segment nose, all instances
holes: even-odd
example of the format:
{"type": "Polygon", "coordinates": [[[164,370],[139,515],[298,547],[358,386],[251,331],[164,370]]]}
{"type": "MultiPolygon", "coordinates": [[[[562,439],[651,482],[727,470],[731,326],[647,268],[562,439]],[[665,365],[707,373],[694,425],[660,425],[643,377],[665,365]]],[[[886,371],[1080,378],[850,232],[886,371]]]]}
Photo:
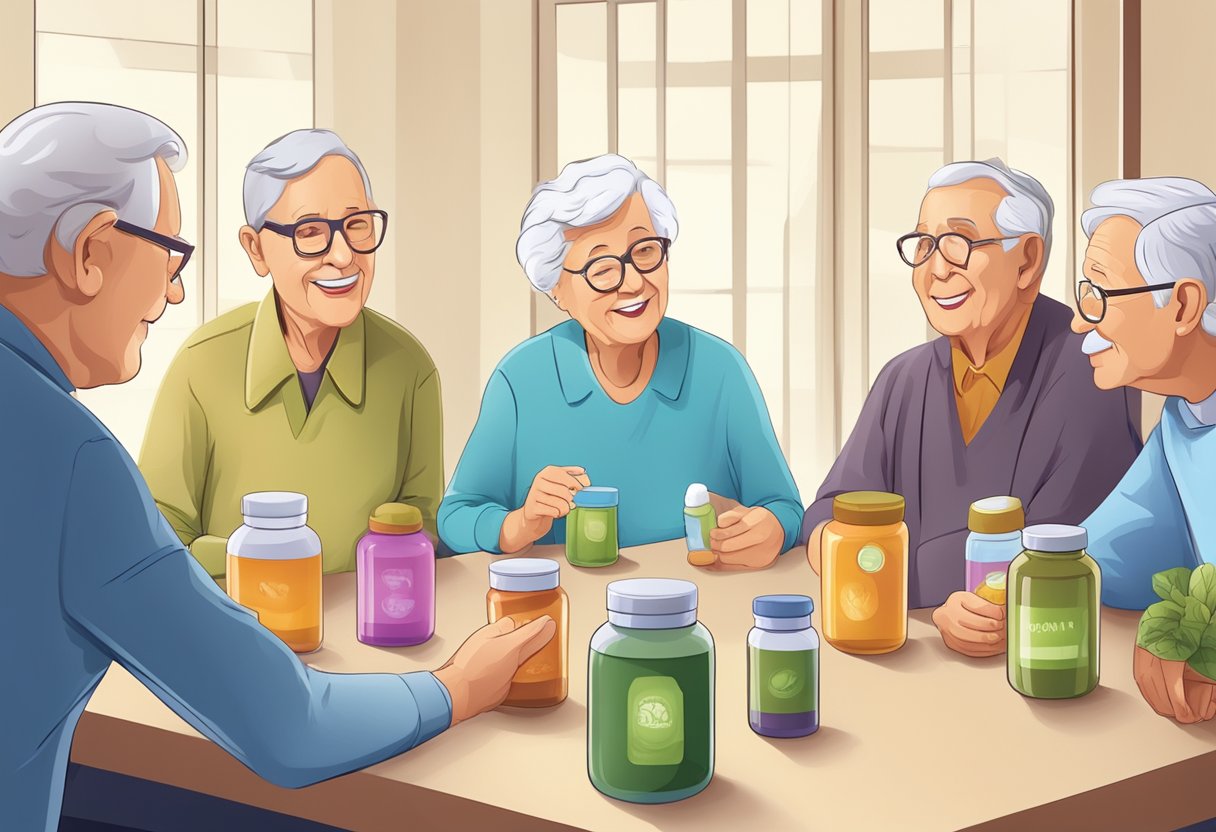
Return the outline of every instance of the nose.
{"type": "Polygon", "coordinates": [[[1072,331],[1078,334],[1084,334],[1096,328],[1095,324],[1087,320],[1080,314],[1079,310],[1073,312],[1074,314],[1071,323],[1071,327],[1072,331]]]}
{"type": "Polygon", "coordinates": [[[624,274],[624,280],[617,292],[628,295],[638,294],[643,290],[644,284],[644,279],[642,275],[633,264],[629,264],[625,267],[624,274]]]}
{"type": "Polygon", "coordinates": [[[332,240],[331,246],[324,259],[324,263],[343,269],[350,265],[353,261],[353,253],[350,247],[347,243],[344,235],[340,233],[336,233],[332,240]]]}
{"type": "Polygon", "coordinates": [[[175,305],[183,302],[185,296],[183,279],[179,275],[170,279],[166,295],[167,303],[175,305]]]}
{"type": "Polygon", "coordinates": [[[921,268],[928,268],[931,279],[946,281],[952,267],[946,260],[939,249],[935,249],[930,258],[921,268]]]}

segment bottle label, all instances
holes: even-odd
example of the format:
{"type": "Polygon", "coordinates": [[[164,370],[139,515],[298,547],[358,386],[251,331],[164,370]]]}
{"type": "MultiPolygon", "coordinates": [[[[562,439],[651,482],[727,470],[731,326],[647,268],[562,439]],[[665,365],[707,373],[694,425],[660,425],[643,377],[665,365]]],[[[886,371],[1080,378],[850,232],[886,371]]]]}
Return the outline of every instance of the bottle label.
{"type": "Polygon", "coordinates": [[[883,549],[875,544],[871,543],[861,547],[858,553],[857,560],[858,566],[863,572],[870,573],[874,573],[880,571],[883,567],[885,563],[885,554],[883,549]]]}
{"type": "Polygon", "coordinates": [[[814,649],[790,651],[781,651],[752,648],[751,708],[765,713],[783,714],[816,711],[818,707],[818,651],[814,649]]]}
{"type": "Polygon", "coordinates": [[[1089,660],[1089,610],[1085,607],[1035,607],[1022,604],[1019,608],[1019,656],[1022,666],[1033,669],[1071,669],[1086,666],[1089,660]]]}
{"type": "Polygon", "coordinates": [[[648,676],[635,678],[630,685],[627,697],[627,758],[632,765],[679,765],[684,759],[684,696],[676,680],[668,676],[648,676]]]}
{"type": "Polygon", "coordinates": [[[703,551],[710,549],[709,542],[703,535],[701,518],[685,514],[685,521],[687,544],[688,551],[703,551]]]}

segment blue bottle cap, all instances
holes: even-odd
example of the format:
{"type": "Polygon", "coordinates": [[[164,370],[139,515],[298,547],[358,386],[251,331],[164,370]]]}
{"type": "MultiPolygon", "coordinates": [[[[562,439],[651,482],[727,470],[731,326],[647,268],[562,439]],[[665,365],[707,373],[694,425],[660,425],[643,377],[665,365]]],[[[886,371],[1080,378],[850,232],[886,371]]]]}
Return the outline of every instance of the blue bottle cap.
{"type": "Polygon", "coordinates": [[[810,616],[814,608],[813,601],[810,597],[802,595],[766,595],[756,597],[753,602],[753,615],[769,618],[796,618],[810,616]]]}
{"type": "Polygon", "coordinates": [[[589,508],[605,508],[618,506],[619,500],[619,493],[617,488],[611,487],[592,487],[581,488],[574,496],[573,500],[576,507],[589,508]]]}

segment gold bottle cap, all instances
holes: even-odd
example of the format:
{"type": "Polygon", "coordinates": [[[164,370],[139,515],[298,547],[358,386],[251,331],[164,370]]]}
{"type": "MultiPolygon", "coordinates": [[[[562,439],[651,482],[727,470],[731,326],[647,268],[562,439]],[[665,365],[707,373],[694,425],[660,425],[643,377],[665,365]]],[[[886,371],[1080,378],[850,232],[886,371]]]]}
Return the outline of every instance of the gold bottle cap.
{"type": "Polygon", "coordinates": [[[974,501],[970,507],[968,517],[968,527],[970,531],[983,534],[1005,534],[1023,530],[1025,523],[1023,504],[1018,498],[1010,496],[996,496],[974,501]]]}
{"type": "Polygon", "coordinates": [[[408,534],[421,531],[423,527],[422,517],[418,508],[414,506],[400,503],[385,503],[376,508],[369,520],[369,531],[385,534],[408,534]]]}
{"type": "Polygon", "coordinates": [[[875,491],[856,491],[838,495],[833,500],[833,518],[839,522],[865,526],[874,526],[887,525],[902,522],[905,511],[905,499],[897,494],[875,491]]]}

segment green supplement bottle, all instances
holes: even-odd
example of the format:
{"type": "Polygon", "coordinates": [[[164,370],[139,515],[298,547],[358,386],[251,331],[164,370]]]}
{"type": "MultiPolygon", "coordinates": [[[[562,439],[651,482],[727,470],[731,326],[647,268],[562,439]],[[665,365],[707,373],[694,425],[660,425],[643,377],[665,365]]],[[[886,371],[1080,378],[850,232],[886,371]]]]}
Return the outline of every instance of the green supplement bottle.
{"type": "Polygon", "coordinates": [[[1100,614],[1099,605],[1101,579],[1099,565],[1086,554],[1087,534],[1084,528],[1064,525],[1038,525],[1025,528],[1021,539],[1025,550],[1012,561],[1008,572],[1007,645],[1008,681],[1013,688],[1027,697],[1053,699],[1072,698],[1087,694],[1096,687],[1099,677],[1100,614]]]}
{"type": "Polygon", "coordinates": [[[811,598],[803,595],[764,595],[753,600],[754,628],[748,633],[749,725],[759,735],[780,738],[803,737],[815,732],[819,726],[819,636],[810,623],[814,606],[811,598]]]}
{"type": "Polygon", "coordinates": [[[590,643],[588,697],[588,773],[595,788],[611,798],[637,803],[667,803],[687,798],[703,790],[712,778],[714,762],[714,645],[710,632],[696,620],[697,587],[689,581],[662,579],[631,579],[608,584],[608,622],[597,630],[590,643]]]}
{"type": "Polygon", "coordinates": [[[566,556],[571,565],[583,567],[597,567],[610,565],[616,562],[619,556],[617,518],[619,498],[618,489],[607,487],[587,487],[577,492],[573,497],[574,507],[566,519],[566,556]]]}

